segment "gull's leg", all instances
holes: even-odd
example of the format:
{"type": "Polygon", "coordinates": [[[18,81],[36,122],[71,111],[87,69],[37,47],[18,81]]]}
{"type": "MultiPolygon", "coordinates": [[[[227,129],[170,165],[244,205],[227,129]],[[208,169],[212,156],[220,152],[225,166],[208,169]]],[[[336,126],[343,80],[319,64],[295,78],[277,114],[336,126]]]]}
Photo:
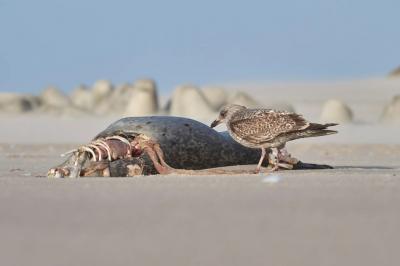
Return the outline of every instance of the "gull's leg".
{"type": "Polygon", "coordinates": [[[282,161],[291,165],[295,165],[300,161],[296,158],[291,157],[291,155],[287,150],[284,145],[280,147],[278,147],[278,157],[279,161],[282,161]]]}
{"type": "Polygon", "coordinates": [[[271,172],[272,172],[279,169],[279,165],[278,150],[277,148],[271,148],[272,152],[273,153],[269,155],[269,163],[270,163],[272,167],[271,172]]]}
{"type": "Polygon", "coordinates": [[[255,171],[256,174],[260,173],[262,163],[264,160],[266,154],[266,150],[265,148],[261,148],[262,153],[261,156],[261,157],[255,171]]]}
{"type": "Polygon", "coordinates": [[[272,166],[271,172],[272,171],[274,171],[280,169],[278,168],[293,169],[294,164],[295,166],[299,161],[298,159],[294,158],[293,159],[286,149],[284,144],[281,146],[272,149],[272,156],[270,156],[269,161],[269,162],[272,166]]]}

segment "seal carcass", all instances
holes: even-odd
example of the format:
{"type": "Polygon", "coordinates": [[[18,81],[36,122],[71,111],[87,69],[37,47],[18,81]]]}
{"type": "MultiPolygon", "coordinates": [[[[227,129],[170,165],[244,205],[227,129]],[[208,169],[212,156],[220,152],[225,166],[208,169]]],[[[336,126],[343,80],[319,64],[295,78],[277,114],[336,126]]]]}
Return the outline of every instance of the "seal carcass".
{"type": "MultiPolygon", "coordinates": [[[[232,139],[227,132],[218,132],[204,124],[194,120],[186,118],[166,116],[152,116],[150,117],[128,117],[117,121],[95,137],[91,143],[74,150],[67,160],[59,166],[49,170],[48,176],[52,177],[105,176],[129,176],[142,174],[199,173],[193,170],[209,169],[226,166],[256,164],[260,156],[260,151],[244,147],[232,139]]],[[[305,164],[298,161],[288,168],[302,169],[331,168],[328,166],[305,164]]],[[[214,172],[207,171],[202,173],[220,173],[222,170],[214,172]]]]}

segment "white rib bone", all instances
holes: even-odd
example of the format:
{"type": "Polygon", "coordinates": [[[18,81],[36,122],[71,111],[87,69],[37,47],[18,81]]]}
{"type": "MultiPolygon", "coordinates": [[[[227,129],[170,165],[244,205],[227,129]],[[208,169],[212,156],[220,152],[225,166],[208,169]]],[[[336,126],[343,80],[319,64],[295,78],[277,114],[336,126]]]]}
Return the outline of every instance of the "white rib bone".
{"type": "Polygon", "coordinates": [[[110,161],[112,161],[112,158],[110,148],[108,144],[104,141],[100,139],[98,139],[92,142],[92,143],[99,146],[103,147],[107,152],[109,162],[110,161]]]}
{"type": "Polygon", "coordinates": [[[81,146],[80,149],[82,149],[84,151],[91,153],[93,157],[93,159],[96,163],[97,159],[96,161],[96,156],[93,150],[86,146],[81,146]]]}
{"type": "Polygon", "coordinates": [[[64,157],[68,155],[77,151],[79,151],[77,149],[73,149],[73,150],[68,151],[60,155],[62,157],[64,157]]]}
{"type": "Polygon", "coordinates": [[[124,138],[120,136],[109,136],[111,137],[107,137],[106,140],[112,139],[116,139],[121,141],[125,143],[126,144],[131,148],[131,145],[128,139],[124,138]]]}
{"type": "Polygon", "coordinates": [[[87,145],[87,146],[95,149],[98,153],[98,161],[101,161],[102,157],[102,154],[101,149],[92,143],[90,144],[87,145]]]}

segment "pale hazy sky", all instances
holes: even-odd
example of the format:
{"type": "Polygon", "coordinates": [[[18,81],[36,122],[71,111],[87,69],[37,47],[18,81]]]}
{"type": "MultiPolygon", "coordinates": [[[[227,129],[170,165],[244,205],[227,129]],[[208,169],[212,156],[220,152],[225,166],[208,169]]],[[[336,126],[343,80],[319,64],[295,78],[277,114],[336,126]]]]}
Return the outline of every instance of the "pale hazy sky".
{"type": "Polygon", "coordinates": [[[47,85],[54,84],[66,91],[81,83],[91,84],[98,79],[109,79],[115,83],[130,82],[140,77],[154,77],[162,90],[168,90],[180,83],[203,84],[248,81],[300,80],[356,78],[383,75],[400,64],[400,0],[323,0],[237,1],[229,0],[175,1],[156,1],[40,0],[0,0],[0,91],[38,92],[47,85]]]}

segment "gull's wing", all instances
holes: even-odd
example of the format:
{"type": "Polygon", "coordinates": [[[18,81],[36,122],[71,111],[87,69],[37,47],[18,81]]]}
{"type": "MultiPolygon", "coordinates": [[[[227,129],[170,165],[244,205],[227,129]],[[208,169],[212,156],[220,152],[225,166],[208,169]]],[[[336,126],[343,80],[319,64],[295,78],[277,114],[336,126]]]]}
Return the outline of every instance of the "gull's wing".
{"type": "Polygon", "coordinates": [[[284,133],[301,130],[306,128],[311,124],[300,115],[294,113],[283,111],[279,111],[268,109],[247,109],[234,114],[228,123],[228,126],[232,132],[244,140],[256,144],[261,144],[270,141],[279,135],[284,133]]]}

